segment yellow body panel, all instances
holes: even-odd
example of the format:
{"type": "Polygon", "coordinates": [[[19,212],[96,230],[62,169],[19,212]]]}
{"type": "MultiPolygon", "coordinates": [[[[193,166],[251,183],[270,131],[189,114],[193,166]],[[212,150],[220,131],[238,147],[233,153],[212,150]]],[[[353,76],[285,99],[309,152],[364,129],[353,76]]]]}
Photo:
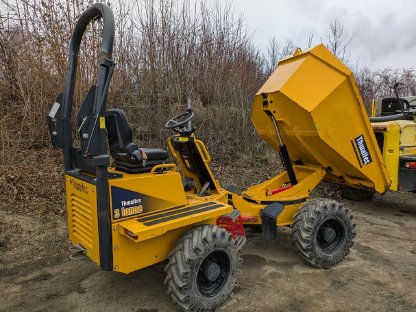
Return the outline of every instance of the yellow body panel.
{"type": "Polygon", "coordinates": [[[377,106],[376,105],[376,101],[373,99],[371,103],[371,113],[370,117],[375,117],[376,115],[377,106]]]}
{"type": "Polygon", "coordinates": [[[397,122],[400,127],[401,132],[400,139],[400,156],[405,156],[416,155],[416,124],[414,121],[406,120],[399,120],[401,121],[397,121],[397,122]]]}
{"type": "Polygon", "coordinates": [[[271,191],[290,185],[288,175],[286,171],[280,173],[274,177],[257,185],[252,186],[243,192],[242,195],[232,194],[232,202],[235,208],[238,209],[243,217],[249,217],[254,221],[244,222],[247,224],[261,224],[261,210],[273,202],[278,202],[284,204],[284,210],[281,212],[276,221],[276,226],[287,226],[293,224],[293,216],[302,205],[304,205],[310,193],[319,183],[325,176],[326,172],[324,168],[313,166],[295,166],[293,167],[299,183],[292,187],[276,194],[270,194],[271,191]]]}
{"type": "MultiPolygon", "coordinates": [[[[228,204],[228,193],[223,189],[209,196],[200,197],[192,191],[184,192],[181,176],[176,170],[176,166],[172,164],[156,165],[151,172],[134,174],[118,171],[111,167],[108,169],[110,177],[109,182],[110,207],[112,235],[113,270],[124,273],[128,273],[165,260],[173,248],[175,243],[187,229],[199,224],[215,224],[218,217],[233,211],[233,207],[228,204]],[[157,170],[163,167],[167,170],[162,172],[157,170]]],[[[67,174],[66,177],[69,237],[73,245],[78,244],[85,248],[87,256],[99,265],[100,261],[96,190],[94,177],[78,174],[85,177],[85,181],[67,174]]]]}
{"type": "Polygon", "coordinates": [[[399,164],[400,142],[400,135],[401,131],[400,126],[397,121],[386,122],[372,123],[372,127],[376,134],[380,133],[383,137],[382,142],[382,152],[385,164],[391,180],[391,183],[389,189],[393,191],[397,191],[398,185],[398,172],[399,164]]]}
{"type": "Polygon", "coordinates": [[[220,184],[216,179],[209,166],[211,161],[211,157],[207,149],[202,141],[196,139],[194,135],[190,137],[181,137],[178,135],[168,138],[168,146],[171,153],[174,156],[178,163],[182,174],[184,177],[191,178],[196,184],[197,191],[199,191],[202,187],[197,174],[190,170],[191,165],[187,159],[183,159],[175,149],[171,140],[176,139],[181,142],[185,143],[191,140],[194,142],[198,152],[202,159],[205,167],[213,182],[216,190],[218,193],[220,190],[220,184]]]}
{"type": "Polygon", "coordinates": [[[252,120],[258,134],[275,149],[279,150],[279,141],[271,118],[266,113],[271,113],[275,118],[282,137],[292,160],[308,166],[318,166],[325,169],[340,182],[359,185],[374,189],[378,192],[383,193],[388,189],[390,179],[381,154],[377,146],[377,142],[367,116],[366,111],[351,71],[329,51],[322,44],[304,53],[298,53],[279,62],[277,69],[259,91],[255,98],[252,111],[252,120]],[[265,94],[268,101],[262,100],[265,94]]]}
{"type": "Polygon", "coordinates": [[[379,122],[374,122],[372,125],[374,132],[383,136],[382,143],[382,153],[385,164],[391,180],[390,191],[398,191],[399,167],[399,160],[400,156],[407,156],[416,155],[416,125],[414,121],[408,120],[395,120],[397,121],[379,122]]]}
{"type": "Polygon", "coordinates": [[[161,210],[186,205],[187,203],[182,183],[181,176],[177,171],[167,171],[163,173],[151,173],[130,174],[123,172],[119,172],[110,168],[109,172],[122,174],[122,178],[109,179],[109,187],[112,221],[115,222],[136,216],[139,214],[149,212],[156,210],[161,210]],[[122,201],[125,201],[131,197],[135,196],[140,199],[140,203],[127,205],[131,208],[138,207],[135,212],[133,208],[132,214],[124,216],[122,214],[123,205],[122,201]],[[117,194],[120,198],[116,198],[117,194]],[[131,194],[129,198],[129,193],[131,194]]]}
{"type": "Polygon", "coordinates": [[[141,242],[135,242],[118,232],[118,226],[113,229],[112,243],[113,245],[113,270],[118,272],[129,273],[154,264],[165,260],[173,248],[174,244],[178,241],[185,231],[192,227],[187,225],[187,227],[174,230],[171,231],[167,234],[160,236],[141,242]]]}
{"type": "Polygon", "coordinates": [[[290,205],[286,205],[284,210],[281,212],[277,219],[277,226],[288,226],[292,224],[294,215],[295,215],[301,206],[305,205],[305,202],[301,202],[303,203],[298,203],[290,205]]]}
{"type": "Polygon", "coordinates": [[[244,191],[242,195],[246,198],[253,200],[259,203],[266,201],[272,202],[273,201],[291,201],[306,198],[310,195],[309,194],[324,177],[326,173],[325,169],[319,167],[297,166],[293,166],[298,182],[299,183],[281,193],[277,193],[273,195],[269,195],[270,191],[290,185],[289,178],[286,170],[272,178],[257,185],[250,187],[244,191]]]}
{"type": "Polygon", "coordinates": [[[87,256],[98,265],[100,264],[99,249],[98,226],[97,215],[96,192],[96,187],[93,183],[82,180],[67,174],[65,175],[66,185],[66,197],[67,205],[68,227],[69,240],[75,245],[79,244],[86,249],[87,256]]]}
{"type": "Polygon", "coordinates": [[[250,218],[253,220],[251,221],[244,221],[244,224],[261,224],[261,217],[260,215],[261,211],[265,206],[265,204],[261,204],[254,201],[250,201],[245,199],[242,195],[240,195],[232,193],[232,203],[234,207],[240,211],[240,215],[245,218],[250,218]]]}
{"type": "Polygon", "coordinates": [[[110,168],[109,172],[113,174],[119,174],[123,177],[109,179],[110,204],[112,213],[113,270],[124,273],[129,273],[134,271],[165,260],[173,248],[175,243],[187,229],[198,224],[214,224],[219,216],[232,212],[233,207],[227,204],[227,192],[221,189],[220,193],[216,192],[210,196],[199,197],[193,191],[184,192],[181,175],[177,172],[170,170],[177,168],[172,164],[160,165],[168,170],[161,173],[154,169],[150,173],[130,174],[110,168]],[[129,207],[133,214],[115,218],[115,212],[118,208],[121,212],[123,201],[127,203],[128,199],[136,210],[129,207]],[[131,201],[132,197],[139,200],[131,201]]]}
{"type": "Polygon", "coordinates": [[[165,260],[177,241],[187,229],[198,224],[215,224],[218,217],[225,214],[232,212],[232,206],[219,202],[200,200],[198,205],[194,204],[168,211],[169,215],[167,218],[167,212],[162,211],[151,214],[145,214],[142,216],[113,224],[113,269],[119,272],[128,273],[165,260]],[[209,210],[202,211],[204,208],[209,210]],[[150,219],[147,223],[144,221],[150,219]]]}

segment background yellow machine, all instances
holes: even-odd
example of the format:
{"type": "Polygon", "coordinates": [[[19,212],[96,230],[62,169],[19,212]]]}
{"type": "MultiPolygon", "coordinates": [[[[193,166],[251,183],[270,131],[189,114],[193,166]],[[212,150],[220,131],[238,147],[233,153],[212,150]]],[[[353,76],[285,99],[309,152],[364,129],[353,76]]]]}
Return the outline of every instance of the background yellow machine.
{"type": "MultiPolygon", "coordinates": [[[[382,154],[391,182],[389,189],[390,191],[411,192],[416,192],[416,125],[415,120],[416,108],[415,97],[399,97],[399,89],[400,83],[396,83],[392,88],[395,92],[395,97],[381,99],[380,116],[375,117],[376,111],[375,100],[373,107],[370,120],[376,137],[378,146],[382,154]]],[[[375,193],[375,189],[357,189],[349,187],[345,187],[340,190],[343,197],[355,200],[370,200],[375,193]]]]}

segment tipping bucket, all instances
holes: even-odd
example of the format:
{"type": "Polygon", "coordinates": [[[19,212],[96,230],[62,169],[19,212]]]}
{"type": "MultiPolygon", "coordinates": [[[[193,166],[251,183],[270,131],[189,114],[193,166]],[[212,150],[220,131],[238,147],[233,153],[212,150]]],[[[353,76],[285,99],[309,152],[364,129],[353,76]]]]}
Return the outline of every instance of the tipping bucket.
{"type": "Polygon", "coordinates": [[[380,193],[384,193],[388,188],[390,181],[385,165],[352,72],[322,44],[305,52],[298,50],[292,56],[280,61],[276,70],[261,88],[255,98],[252,111],[252,120],[258,135],[278,151],[279,142],[270,113],[274,116],[283,141],[286,145],[292,162],[305,165],[320,166],[326,169],[327,173],[326,178],[337,182],[374,189],[380,193]]]}

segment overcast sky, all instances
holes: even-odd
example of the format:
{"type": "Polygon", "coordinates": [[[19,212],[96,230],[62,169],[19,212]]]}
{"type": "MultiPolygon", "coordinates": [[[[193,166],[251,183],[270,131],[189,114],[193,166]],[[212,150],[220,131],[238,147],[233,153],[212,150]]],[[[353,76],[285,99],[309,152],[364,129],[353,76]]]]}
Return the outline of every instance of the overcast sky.
{"type": "Polygon", "coordinates": [[[306,47],[309,35],[314,34],[314,43],[318,44],[327,32],[328,26],[331,20],[336,18],[343,24],[348,32],[354,33],[355,37],[349,47],[352,61],[361,65],[368,65],[374,69],[388,67],[394,68],[409,67],[416,67],[416,0],[301,0],[233,0],[233,8],[246,19],[248,28],[253,32],[254,42],[260,49],[265,50],[267,46],[267,42],[270,37],[275,36],[283,42],[285,38],[292,39],[299,47],[306,47]]]}

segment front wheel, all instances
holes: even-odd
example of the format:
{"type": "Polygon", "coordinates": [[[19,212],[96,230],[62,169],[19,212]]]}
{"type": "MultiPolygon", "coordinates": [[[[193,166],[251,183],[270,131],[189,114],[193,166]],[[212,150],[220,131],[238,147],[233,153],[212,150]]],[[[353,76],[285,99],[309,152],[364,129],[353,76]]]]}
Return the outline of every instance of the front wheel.
{"type": "Polygon", "coordinates": [[[326,199],[315,199],[308,202],[298,210],[294,217],[293,230],[292,235],[299,252],[308,263],[316,267],[323,268],[328,268],[333,266],[340,262],[348,255],[353,244],[353,239],[356,235],[355,230],[355,225],[352,221],[352,217],[347,209],[340,203],[334,200],[326,199]]]}
{"type": "Polygon", "coordinates": [[[241,262],[240,253],[241,248],[245,241],[245,237],[238,237],[234,240],[230,233],[215,225],[205,225],[191,229],[185,234],[178,243],[176,247],[169,256],[169,262],[165,268],[167,275],[165,280],[168,290],[168,295],[172,298],[173,302],[185,311],[212,311],[225,302],[234,287],[237,277],[240,273],[239,266],[241,262]]]}

